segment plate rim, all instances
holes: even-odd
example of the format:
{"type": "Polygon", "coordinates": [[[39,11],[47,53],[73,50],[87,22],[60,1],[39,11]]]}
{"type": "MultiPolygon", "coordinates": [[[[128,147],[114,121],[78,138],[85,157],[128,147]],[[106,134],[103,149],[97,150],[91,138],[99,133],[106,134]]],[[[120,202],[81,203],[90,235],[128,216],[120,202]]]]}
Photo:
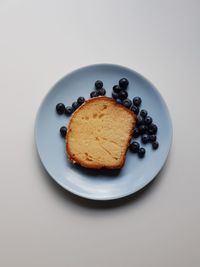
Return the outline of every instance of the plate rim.
{"type": "Polygon", "coordinates": [[[38,109],[36,115],[34,126],[34,136],[35,144],[37,149],[37,153],[39,157],[41,163],[45,170],[52,179],[63,188],[73,194],[82,198],[89,199],[87,200],[102,201],[106,201],[120,199],[132,195],[148,185],[149,183],[153,181],[160,172],[164,166],[168,158],[169,153],[172,145],[173,134],[173,130],[172,121],[168,106],[158,89],[157,89],[151,81],[133,69],[122,65],[111,63],[98,63],[94,64],[91,64],[80,67],[71,71],[67,73],[59,79],[54,83],[43,97],[38,109]],[[163,156],[164,159],[160,167],[156,169],[148,180],[141,185],[137,187],[134,191],[127,192],[118,196],[108,197],[96,197],[93,195],[88,195],[82,192],[77,191],[72,189],[56,179],[53,174],[50,173],[50,172],[43,162],[42,158],[40,154],[39,147],[37,139],[37,129],[39,118],[40,112],[42,108],[43,104],[48,96],[52,91],[58,83],[62,82],[66,77],[72,74],[81,70],[93,67],[102,67],[104,66],[111,67],[115,67],[122,68],[128,71],[130,71],[134,73],[149,83],[154,91],[158,94],[159,98],[164,104],[164,108],[165,108],[169,123],[170,128],[169,145],[164,157],[163,156]]]}

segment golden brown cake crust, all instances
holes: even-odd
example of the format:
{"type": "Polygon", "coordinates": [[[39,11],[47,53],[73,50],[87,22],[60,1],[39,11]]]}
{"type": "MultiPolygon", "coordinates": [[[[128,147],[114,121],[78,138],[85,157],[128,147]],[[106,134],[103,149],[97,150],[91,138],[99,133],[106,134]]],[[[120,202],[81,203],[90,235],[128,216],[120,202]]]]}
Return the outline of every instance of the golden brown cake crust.
{"type": "Polygon", "coordinates": [[[68,127],[66,138],[66,150],[70,161],[75,164],[78,164],[86,168],[97,169],[105,168],[108,169],[118,169],[122,168],[125,162],[126,154],[128,148],[132,137],[133,129],[135,128],[136,122],[136,115],[131,111],[122,105],[117,103],[115,100],[109,97],[103,96],[98,96],[100,97],[95,97],[88,100],[83,104],[73,113],[71,117],[67,129],[68,127]],[[103,99],[108,105],[110,104],[114,105],[114,108],[119,109],[125,111],[130,121],[130,129],[128,133],[123,154],[123,155],[117,163],[108,165],[106,162],[103,165],[102,162],[93,162],[82,159],[76,155],[75,155],[71,149],[70,142],[72,136],[73,138],[73,122],[77,115],[91,103],[97,103],[97,104],[102,102],[103,99]]]}

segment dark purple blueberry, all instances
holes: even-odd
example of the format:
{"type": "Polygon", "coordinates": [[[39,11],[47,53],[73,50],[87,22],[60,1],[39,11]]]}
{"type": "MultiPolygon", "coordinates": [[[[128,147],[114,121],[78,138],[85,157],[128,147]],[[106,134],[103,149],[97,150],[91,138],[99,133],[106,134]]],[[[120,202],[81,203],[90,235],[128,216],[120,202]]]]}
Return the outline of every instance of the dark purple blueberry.
{"type": "Polygon", "coordinates": [[[84,97],[80,97],[77,99],[77,103],[80,105],[81,105],[85,102],[85,98],[84,97]]]}
{"type": "Polygon", "coordinates": [[[156,141],[152,143],[152,148],[156,150],[157,148],[158,150],[159,145],[160,144],[156,141]]]}
{"type": "Polygon", "coordinates": [[[132,111],[137,115],[139,112],[139,108],[133,105],[131,107],[131,111],[132,111]]]}
{"type": "Polygon", "coordinates": [[[121,91],[121,87],[120,89],[119,85],[115,85],[113,86],[113,90],[115,93],[119,93],[121,91]]]}
{"type": "Polygon", "coordinates": [[[141,158],[145,157],[144,156],[146,151],[145,150],[142,146],[140,149],[139,147],[138,156],[141,158]]]}
{"type": "Polygon", "coordinates": [[[99,89],[98,88],[97,95],[100,96],[104,96],[106,94],[106,90],[103,88],[99,89]]]}
{"type": "Polygon", "coordinates": [[[145,119],[145,123],[146,125],[150,125],[152,122],[153,121],[151,117],[150,116],[146,116],[145,119]]]}
{"type": "Polygon", "coordinates": [[[113,99],[117,99],[118,98],[118,94],[114,92],[112,92],[112,97],[113,99]]]}
{"type": "Polygon", "coordinates": [[[127,108],[130,108],[132,104],[131,100],[127,98],[128,99],[123,100],[122,104],[127,108]]]}
{"type": "Polygon", "coordinates": [[[150,135],[151,134],[152,136],[152,134],[156,134],[158,129],[156,125],[152,123],[152,125],[151,123],[148,127],[148,131],[150,135]]]}
{"type": "Polygon", "coordinates": [[[59,115],[60,115],[64,114],[65,110],[65,107],[63,103],[58,103],[56,106],[56,110],[59,115]]]}
{"type": "Polygon", "coordinates": [[[157,136],[153,134],[154,135],[149,135],[149,141],[151,142],[155,142],[157,138],[157,136]]]}
{"type": "Polygon", "coordinates": [[[133,132],[133,137],[135,138],[139,137],[140,133],[138,128],[135,128],[133,132]]]}
{"type": "Polygon", "coordinates": [[[73,108],[71,106],[67,106],[65,109],[65,114],[67,115],[71,115],[73,112],[73,108]]]}
{"type": "Polygon", "coordinates": [[[146,134],[144,134],[141,139],[143,144],[147,144],[149,141],[149,136],[146,134]]]}
{"type": "Polygon", "coordinates": [[[141,135],[146,133],[147,131],[147,127],[144,125],[140,125],[139,128],[138,128],[141,135]]]}
{"type": "Polygon", "coordinates": [[[98,95],[96,91],[92,91],[90,94],[90,96],[91,98],[99,96],[98,95]]]}
{"type": "Polygon", "coordinates": [[[138,142],[134,141],[130,144],[130,149],[133,153],[137,153],[139,150],[140,146],[138,142]]]}
{"type": "Polygon", "coordinates": [[[136,105],[134,106],[139,107],[140,106],[142,101],[140,97],[134,97],[133,100],[133,105],[136,105]]]}
{"type": "Polygon", "coordinates": [[[96,90],[97,89],[101,89],[103,86],[103,82],[101,80],[97,80],[95,83],[96,90]]]}
{"type": "Polygon", "coordinates": [[[128,96],[128,95],[127,91],[123,90],[122,89],[119,93],[119,99],[123,100],[127,98],[128,96]]]}
{"type": "Polygon", "coordinates": [[[137,116],[137,126],[144,125],[144,119],[143,118],[139,116],[138,118],[137,116]]]}
{"type": "Polygon", "coordinates": [[[147,111],[143,109],[143,110],[140,111],[140,116],[144,118],[147,116],[148,112],[147,111]]]}
{"type": "Polygon", "coordinates": [[[129,82],[126,78],[123,78],[119,80],[119,84],[120,88],[125,89],[127,89],[129,82]]]}
{"type": "Polygon", "coordinates": [[[72,105],[72,107],[75,111],[79,106],[79,104],[77,102],[73,102],[72,105]]]}
{"type": "Polygon", "coordinates": [[[67,128],[64,126],[63,125],[60,129],[60,133],[62,137],[66,137],[67,132],[67,128]]]}

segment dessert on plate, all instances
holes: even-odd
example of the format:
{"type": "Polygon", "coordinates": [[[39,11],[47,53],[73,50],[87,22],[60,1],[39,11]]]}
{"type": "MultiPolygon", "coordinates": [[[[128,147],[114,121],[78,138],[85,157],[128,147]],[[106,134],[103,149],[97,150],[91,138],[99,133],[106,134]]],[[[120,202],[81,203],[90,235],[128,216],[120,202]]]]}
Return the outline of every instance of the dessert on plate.
{"type": "Polygon", "coordinates": [[[87,168],[96,169],[106,168],[109,169],[121,169],[125,163],[126,153],[129,146],[131,153],[137,154],[139,158],[144,158],[146,152],[145,148],[140,146],[140,143],[135,140],[141,136],[141,143],[145,145],[151,143],[153,150],[157,150],[159,146],[157,139],[157,133],[158,129],[157,125],[153,123],[153,118],[149,116],[147,110],[141,109],[142,101],[141,97],[135,96],[132,100],[128,97],[128,93],[127,89],[129,85],[129,81],[125,78],[121,78],[117,85],[113,85],[112,97],[107,97],[103,82],[100,80],[95,81],[95,90],[90,93],[91,98],[87,100],[83,97],[78,97],[77,101],[73,102],[71,106],[66,106],[62,103],[56,104],[56,110],[59,115],[65,114],[71,116],[68,127],[62,126],[60,129],[60,134],[65,139],[68,158],[72,163],[80,165],[87,168]],[[133,137],[133,142],[130,142],[133,137]]]}

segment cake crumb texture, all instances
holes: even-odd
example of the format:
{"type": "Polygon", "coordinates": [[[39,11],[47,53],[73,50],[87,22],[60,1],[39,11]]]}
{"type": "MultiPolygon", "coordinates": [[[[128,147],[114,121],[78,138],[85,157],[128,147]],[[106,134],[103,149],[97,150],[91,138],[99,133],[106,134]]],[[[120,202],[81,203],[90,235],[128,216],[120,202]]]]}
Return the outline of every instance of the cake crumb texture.
{"type": "Polygon", "coordinates": [[[136,118],[135,114],[111,98],[107,97],[96,97],[87,101],[75,111],[70,120],[66,137],[66,147],[69,160],[73,162],[81,165],[87,168],[94,168],[101,169],[99,168],[119,169],[124,165],[126,153],[131,139],[132,133],[136,123],[136,118]]]}

